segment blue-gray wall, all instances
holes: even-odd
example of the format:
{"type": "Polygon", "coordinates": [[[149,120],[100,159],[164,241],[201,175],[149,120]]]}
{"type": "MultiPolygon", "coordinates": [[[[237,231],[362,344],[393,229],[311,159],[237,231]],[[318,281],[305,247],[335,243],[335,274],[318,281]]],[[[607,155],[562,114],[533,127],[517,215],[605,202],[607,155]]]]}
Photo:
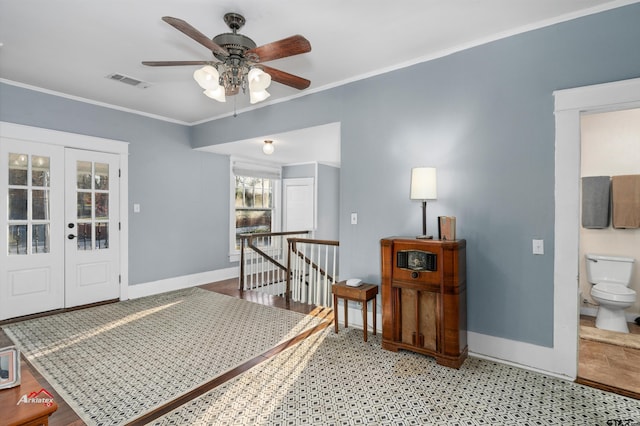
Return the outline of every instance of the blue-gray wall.
{"type": "Polygon", "coordinates": [[[429,203],[429,228],[434,232],[438,215],[457,215],[459,237],[467,239],[469,331],[551,347],[553,338],[554,141],[553,90],[640,77],[640,3],[511,37],[415,66],[231,117],[191,127],[169,124],[4,85],[0,85],[0,120],[131,141],[130,200],[142,204],[142,214],[131,214],[131,279],[133,283],[226,267],[227,206],[217,202],[228,189],[228,163],[210,154],[193,152],[189,148],[259,136],[333,122],[341,122],[340,223],[340,276],[358,276],[375,283],[380,280],[379,238],[392,235],[417,235],[421,230],[420,205],[408,199],[410,167],[425,165],[438,167],[438,200],[429,203]],[[545,256],[534,256],[531,252],[531,239],[545,239],[545,256]],[[358,225],[349,225],[350,212],[358,212],[358,225]],[[186,181],[195,186],[185,190],[186,181]]]}
{"type": "Polygon", "coordinates": [[[315,165],[311,163],[301,164],[286,166],[282,167],[282,179],[306,178],[310,177],[315,179],[315,165]]]}
{"type": "Polygon", "coordinates": [[[318,205],[317,212],[317,227],[316,238],[327,240],[339,240],[340,188],[340,170],[339,168],[323,164],[318,164],[317,193],[317,201],[318,205]]]}

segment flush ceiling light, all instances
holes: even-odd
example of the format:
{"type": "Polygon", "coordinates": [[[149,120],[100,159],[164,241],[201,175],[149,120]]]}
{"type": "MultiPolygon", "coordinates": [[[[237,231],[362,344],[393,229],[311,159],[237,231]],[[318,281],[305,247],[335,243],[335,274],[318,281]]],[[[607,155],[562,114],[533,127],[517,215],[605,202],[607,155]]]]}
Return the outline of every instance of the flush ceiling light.
{"type": "Polygon", "coordinates": [[[271,140],[265,140],[262,149],[264,154],[269,155],[270,155],[274,152],[274,148],[273,141],[271,140]]]}

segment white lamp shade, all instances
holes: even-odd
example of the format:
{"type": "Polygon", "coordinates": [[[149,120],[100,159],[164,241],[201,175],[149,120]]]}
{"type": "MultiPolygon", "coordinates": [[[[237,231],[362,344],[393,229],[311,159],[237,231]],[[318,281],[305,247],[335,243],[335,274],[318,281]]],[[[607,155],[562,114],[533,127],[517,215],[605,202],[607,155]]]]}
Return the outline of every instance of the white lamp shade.
{"type": "Polygon", "coordinates": [[[195,80],[203,89],[208,90],[214,90],[219,87],[219,74],[218,70],[214,67],[210,65],[207,65],[195,71],[193,75],[195,80]]]}
{"type": "Polygon", "coordinates": [[[250,103],[253,104],[263,101],[269,97],[271,95],[265,90],[255,91],[250,89],[250,103]]]}
{"type": "Polygon", "coordinates": [[[218,86],[217,88],[213,89],[208,89],[203,92],[205,95],[219,102],[226,102],[226,99],[225,90],[223,86],[218,86]]]}
{"type": "Polygon", "coordinates": [[[436,168],[428,167],[419,167],[415,168],[412,168],[411,181],[410,199],[415,200],[430,200],[437,199],[437,187],[436,168]]]}
{"type": "Polygon", "coordinates": [[[269,87],[271,83],[271,76],[259,68],[251,68],[247,76],[250,91],[263,91],[269,87]]]}

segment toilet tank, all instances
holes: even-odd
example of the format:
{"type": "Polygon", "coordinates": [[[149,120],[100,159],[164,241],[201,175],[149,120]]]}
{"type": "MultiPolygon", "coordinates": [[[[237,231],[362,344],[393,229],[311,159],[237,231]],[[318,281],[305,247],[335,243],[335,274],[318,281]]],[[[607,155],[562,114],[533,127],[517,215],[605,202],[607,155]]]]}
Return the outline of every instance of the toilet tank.
{"type": "Polygon", "coordinates": [[[631,276],[634,258],[612,256],[592,254],[585,254],[586,262],[587,278],[590,283],[595,284],[607,282],[623,284],[628,286],[631,276]]]}

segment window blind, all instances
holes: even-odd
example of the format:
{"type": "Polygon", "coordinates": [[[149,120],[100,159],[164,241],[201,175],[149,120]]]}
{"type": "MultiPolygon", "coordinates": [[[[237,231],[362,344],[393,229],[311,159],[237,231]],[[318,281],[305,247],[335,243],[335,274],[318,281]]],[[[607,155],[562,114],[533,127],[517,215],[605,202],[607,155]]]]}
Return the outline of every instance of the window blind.
{"type": "Polygon", "coordinates": [[[232,173],[237,176],[246,176],[260,178],[277,179],[281,179],[282,172],[281,171],[281,167],[277,166],[254,163],[238,160],[232,160],[232,173]]]}

